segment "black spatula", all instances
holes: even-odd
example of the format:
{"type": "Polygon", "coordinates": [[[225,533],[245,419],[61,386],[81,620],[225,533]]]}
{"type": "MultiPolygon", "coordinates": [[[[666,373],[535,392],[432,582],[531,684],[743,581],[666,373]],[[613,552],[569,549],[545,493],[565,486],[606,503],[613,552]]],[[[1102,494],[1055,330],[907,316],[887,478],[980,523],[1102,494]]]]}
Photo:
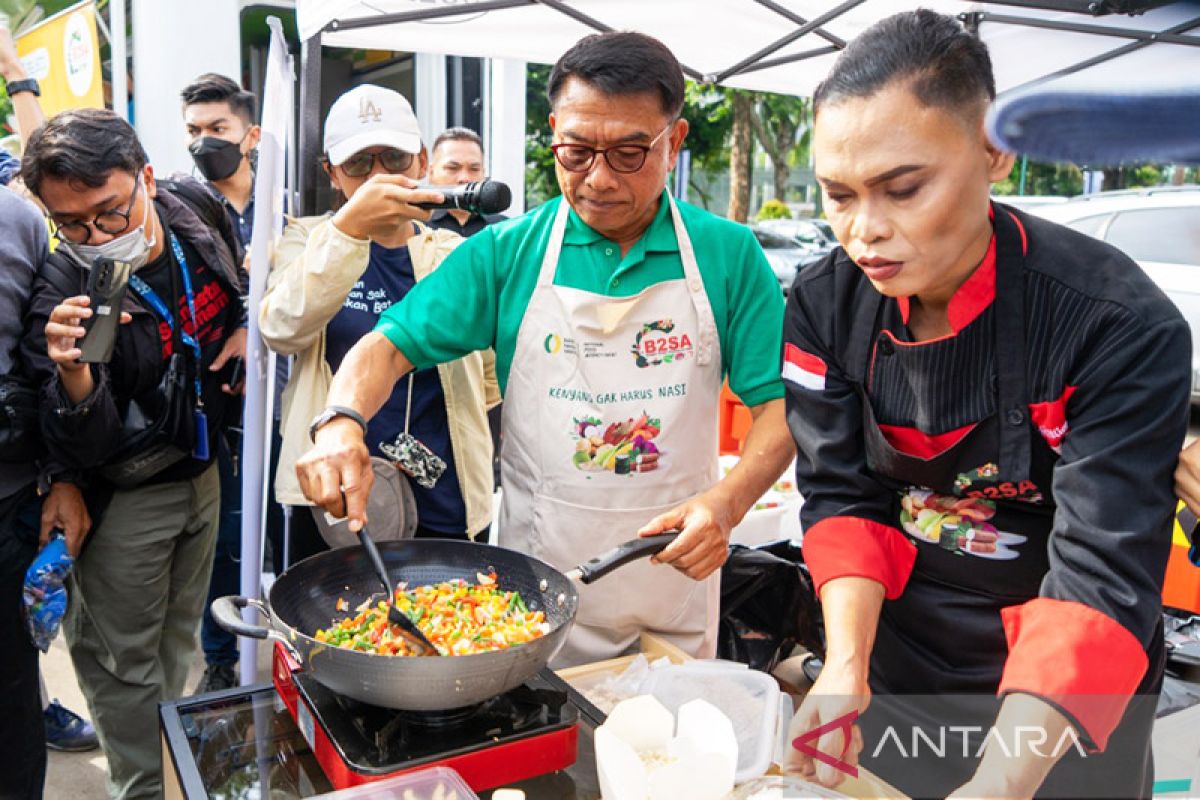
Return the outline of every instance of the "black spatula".
{"type": "Polygon", "coordinates": [[[394,606],[395,590],[388,576],[386,568],[379,552],[365,525],[358,532],[361,543],[366,551],[378,578],[383,585],[388,603],[388,621],[399,628],[401,635],[419,656],[435,656],[440,654],[435,646],[429,641],[412,620],[394,606]]]}

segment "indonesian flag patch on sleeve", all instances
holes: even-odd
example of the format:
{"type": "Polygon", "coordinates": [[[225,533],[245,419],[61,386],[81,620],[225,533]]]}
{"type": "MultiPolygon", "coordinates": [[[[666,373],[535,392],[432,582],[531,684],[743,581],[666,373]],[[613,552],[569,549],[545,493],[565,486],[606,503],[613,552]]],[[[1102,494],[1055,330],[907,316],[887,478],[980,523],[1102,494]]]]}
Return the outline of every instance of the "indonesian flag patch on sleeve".
{"type": "Polygon", "coordinates": [[[782,378],[810,390],[821,391],[825,390],[827,366],[825,362],[819,357],[804,351],[790,343],[785,343],[782,378]]]}

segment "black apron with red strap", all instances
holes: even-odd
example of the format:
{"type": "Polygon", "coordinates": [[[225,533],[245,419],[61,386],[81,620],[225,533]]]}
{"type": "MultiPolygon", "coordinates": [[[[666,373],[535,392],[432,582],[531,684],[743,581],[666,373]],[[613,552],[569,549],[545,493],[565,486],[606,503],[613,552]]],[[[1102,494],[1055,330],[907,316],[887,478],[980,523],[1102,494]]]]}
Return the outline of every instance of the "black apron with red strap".
{"type": "MultiPolygon", "coordinates": [[[[1000,704],[995,695],[1008,651],[1000,610],[1035,598],[1050,567],[1047,544],[1054,523],[1053,470],[1058,457],[1030,419],[1025,355],[1024,250],[1022,233],[1011,214],[998,208],[995,218],[996,256],[995,298],[990,312],[995,360],[996,409],[949,447],[926,459],[897,449],[882,430],[869,397],[869,366],[877,359],[905,357],[881,324],[885,299],[860,305],[846,359],[862,403],[867,463],[875,478],[901,496],[897,527],[917,544],[918,556],[903,594],[884,604],[871,663],[872,705],[863,719],[864,763],[902,790],[921,796],[944,796],[972,775],[978,750],[1000,704]],[[885,746],[874,759],[875,744],[891,730],[907,743],[917,723],[935,740],[949,736],[945,757],[912,761],[911,751],[885,746]],[[973,695],[972,699],[932,701],[934,695],[973,695]],[[965,734],[944,730],[950,726],[973,729],[965,734]],[[966,735],[968,747],[953,739],[966,735]]],[[[1104,796],[1135,797],[1150,787],[1138,769],[1148,761],[1149,718],[1143,725],[1122,723],[1103,754],[1065,757],[1044,786],[1044,797],[1071,786],[1069,796],[1088,797],[1079,787],[1095,784],[1105,788],[1104,796]]],[[[1128,716],[1146,713],[1132,705],[1128,716]]]]}

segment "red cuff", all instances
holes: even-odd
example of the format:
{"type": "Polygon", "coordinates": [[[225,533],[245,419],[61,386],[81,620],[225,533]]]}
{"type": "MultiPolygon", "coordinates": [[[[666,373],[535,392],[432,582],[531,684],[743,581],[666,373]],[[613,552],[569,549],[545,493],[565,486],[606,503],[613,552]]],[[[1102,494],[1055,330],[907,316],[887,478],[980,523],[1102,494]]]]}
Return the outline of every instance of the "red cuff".
{"type": "Polygon", "coordinates": [[[802,544],[803,553],[818,594],[825,583],[835,578],[852,576],[870,578],[884,585],[886,599],[895,599],[902,593],[911,573],[917,553],[916,546],[896,528],[859,517],[840,516],[823,519],[804,532],[802,544]]]}
{"type": "Polygon", "coordinates": [[[1096,749],[1102,751],[1148,667],[1148,659],[1142,645],[1129,630],[1102,612],[1077,602],[1037,597],[1022,605],[1005,608],[1001,612],[1009,650],[998,693],[1024,692],[1045,698],[1071,716],[1082,734],[1096,749]]]}

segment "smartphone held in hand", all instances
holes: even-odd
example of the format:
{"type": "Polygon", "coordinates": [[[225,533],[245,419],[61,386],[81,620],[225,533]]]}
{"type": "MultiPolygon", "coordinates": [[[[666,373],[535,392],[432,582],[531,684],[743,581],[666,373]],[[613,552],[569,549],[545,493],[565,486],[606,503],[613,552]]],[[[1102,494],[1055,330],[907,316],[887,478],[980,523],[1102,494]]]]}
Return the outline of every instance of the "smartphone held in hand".
{"type": "Polygon", "coordinates": [[[81,321],[86,333],[79,343],[81,353],[80,360],[87,363],[107,363],[111,358],[120,321],[122,306],[132,269],[130,263],[105,257],[97,257],[94,262],[89,274],[87,290],[93,315],[81,321]]]}

